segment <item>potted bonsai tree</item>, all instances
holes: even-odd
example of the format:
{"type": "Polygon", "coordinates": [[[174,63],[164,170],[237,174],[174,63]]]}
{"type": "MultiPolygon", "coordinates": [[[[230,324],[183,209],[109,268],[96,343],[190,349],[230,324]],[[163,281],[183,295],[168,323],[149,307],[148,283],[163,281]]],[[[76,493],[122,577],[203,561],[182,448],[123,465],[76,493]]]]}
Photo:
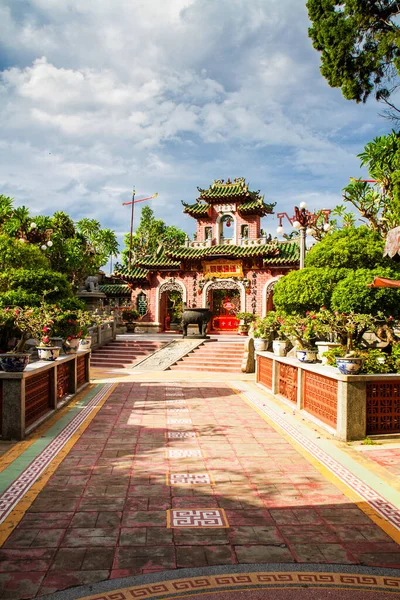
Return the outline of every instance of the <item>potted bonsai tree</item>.
{"type": "Polygon", "coordinates": [[[235,316],[240,321],[239,325],[239,329],[238,331],[239,335],[248,335],[248,332],[251,324],[255,321],[257,317],[253,313],[247,312],[238,312],[235,316]]]}
{"type": "MultiPolygon", "coordinates": [[[[281,329],[283,317],[278,313],[274,311],[269,311],[263,319],[257,317],[254,327],[253,335],[254,339],[255,350],[260,351],[267,350],[271,340],[278,353],[286,350],[286,340],[282,339],[281,329]],[[274,340],[273,339],[276,335],[278,339],[274,340]],[[276,345],[275,342],[279,342],[276,345]]],[[[277,354],[281,356],[285,354],[277,354]]]]}
{"type": "Polygon", "coordinates": [[[54,308],[46,304],[42,301],[41,306],[28,309],[23,309],[17,308],[13,310],[16,312],[15,321],[16,325],[19,330],[24,332],[25,342],[30,337],[37,339],[39,343],[37,347],[38,355],[40,360],[54,361],[59,357],[60,347],[52,345],[51,337],[54,324],[54,308]]]}
{"type": "Polygon", "coordinates": [[[317,349],[315,345],[316,341],[321,334],[324,328],[316,313],[310,312],[304,317],[297,314],[289,315],[285,318],[283,326],[284,333],[291,341],[295,347],[297,352],[297,357],[300,362],[313,363],[317,361],[317,349]]]}
{"type": "Polygon", "coordinates": [[[7,372],[22,372],[26,367],[30,359],[30,354],[24,352],[24,348],[27,341],[31,335],[31,331],[22,317],[18,323],[18,316],[23,314],[25,310],[19,307],[13,308],[7,307],[0,309],[0,322],[1,338],[6,350],[9,343],[20,334],[20,338],[13,349],[5,353],[0,353],[0,368],[7,372]]]}
{"type": "Polygon", "coordinates": [[[64,339],[63,347],[65,354],[73,354],[77,352],[81,338],[84,332],[80,322],[78,314],[81,311],[62,311],[58,313],[55,319],[54,330],[54,334],[64,339]]]}
{"type": "Polygon", "coordinates": [[[131,307],[125,307],[122,311],[122,318],[125,323],[128,333],[129,331],[134,332],[135,328],[134,322],[140,317],[139,312],[135,309],[131,307]]]}

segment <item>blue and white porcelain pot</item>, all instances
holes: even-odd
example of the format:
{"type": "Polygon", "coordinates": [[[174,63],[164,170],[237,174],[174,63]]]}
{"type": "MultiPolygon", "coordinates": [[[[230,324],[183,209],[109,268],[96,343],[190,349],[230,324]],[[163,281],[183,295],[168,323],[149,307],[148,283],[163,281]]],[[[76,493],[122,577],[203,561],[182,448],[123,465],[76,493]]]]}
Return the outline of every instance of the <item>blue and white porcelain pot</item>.
{"type": "Polygon", "coordinates": [[[361,370],[364,362],[364,358],[360,357],[352,357],[346,358],[342,357],[340,358],[336,357],[336,365],[341,373],[345,375],[354,375],[358,374],[361,370]]]}
{"type": "Polygon", "coordinates": [[[25,369],[29,362],[30,358],[30,354],[24,353],[8,353],[4,354],[0,354],[0,365],[4,372],[21,372],[25,369]]]}
{"type": "Polygon", "coordinates": [[[80,338],[74,338],[70,340],[66,340],[63,347],[66,354],[75,354],[78,350],[80,342],[80,338]]]}
{"type": "Polygon", "coordinates": [[[315,363],[317,359],[317,351],[311,350],[298,350],[296,351],[297,355],[297,359],[301,362],[306,363],[315,363]]]}
{"type": "Polygon", "coordinates": [[[50,346],[44,346],[42,347],[38,346],[37,348],[39,359],[40,360],[51,361],[55,361],[59,356],[60,351],[60,347],[50,346]]]}
{"type": "Polygon", "coordinates": [[[79,350],[88,350],[91,348],[91,344],[92,340],[91,336],[87,336],[87,337],[80,339],[79,344],[79,350]]]}

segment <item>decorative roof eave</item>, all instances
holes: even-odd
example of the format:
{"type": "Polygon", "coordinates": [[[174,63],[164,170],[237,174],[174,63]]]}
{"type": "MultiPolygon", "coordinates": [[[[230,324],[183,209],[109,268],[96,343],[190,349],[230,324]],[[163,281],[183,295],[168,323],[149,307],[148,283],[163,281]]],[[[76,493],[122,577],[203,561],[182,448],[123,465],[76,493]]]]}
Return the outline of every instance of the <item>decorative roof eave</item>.
{"type": "Polygon", "coordinates": [[[195,260],[199,259],[223,257],[241,258],[261,256],[279,256],[279,246],[273,243],[271,244],[266,244],[247,246],[225,245],[220,245],[198,248],[182,248],[166,250],[167,255],[174,258],[178,258],[182,260],[195,260]]]}
{"type": "Polygon", "coordinates": [[[241,177],[242,178],[236,178],[232,183],[229,178],[225,183],[224,180],[215,180],[208,189],[197,188],[200,194],[198,201],[204,201],[210,204],[221,202],[246,202],[249,200],[258,200],[261,198],[259,190],[258,192],[249,191],[248,186],[245,181],[245,178],[241,177]]]}
{"type": "Polygon", "coordinates": [[[264,216],[268,214],[273,214],[273,210],[277,203],[263,203],[264,195],[258,200],[253,200],[242,204],[238,206],[238,211],[240,215],[245,215],[256,214],[260,216],[264,216]]]}
{"type": "Polygon", "coordinates": [[[195,218],[210,218],[209,212],[210,208],[208,204],[200,202],[193,204],[188,204],[183,201],[181,201],[184,207],[184,211],[183,212],[195,218]]]}
{"type": "Polygon", "coordinates": [[[109,296],[116,297],[130,296],[131,290],[128,285],[124,284],[105,284],[99,286],[100,291],[104,293],[109,296]]]}
{"type": "Polygon", "coordinates": [[[124,281],[131,282],[143,280],[147,280],[150,272],[149,269],[145,269],[140,267],[129,268],[128,266],[122,266],[119,271],[115,272],[114,274],[124,280],[124,281]]]}
{"type": "Polygon", "coordinates": [[[270,265],[292,265],[294,266],[299,265],[300,256],[300,252],[299,245],[295,242],[282,242],[284,243],[279,243],[278,248],[279,253],[278,256],[272,257],[264,257],[263,263],[265,266],[270,265]]]}

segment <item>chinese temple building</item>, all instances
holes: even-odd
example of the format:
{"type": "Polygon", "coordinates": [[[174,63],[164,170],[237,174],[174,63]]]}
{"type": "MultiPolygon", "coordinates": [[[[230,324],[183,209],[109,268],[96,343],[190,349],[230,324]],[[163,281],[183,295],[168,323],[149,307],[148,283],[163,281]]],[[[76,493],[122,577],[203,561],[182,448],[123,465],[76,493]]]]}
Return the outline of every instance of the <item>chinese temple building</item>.
{"type": "Polygon", "coordinates": [[[194,204],[183,203],[185,213],[197,220],[197,229],[192,242],[187,236],[184,246],[162,247],[154,255],[145,257],[131,267],[120,267],[115,275],[121,278],[131,291],[131,302],[141,315],[139,331],[163,331],[171,329],[176,318],[174,312],[177,300],[189,307],[210,307],[213,317],[210,325],[211,331],[236,331],[239,323],[235,316],[236,312],[249,312],[263,317],[273,306],[273,288],[278,279],[299,266],[299,245],[295,242],[279,242],[266,235],[261,228],[261,218],[273,213],[274,204],[265,203],[259,191],[250,191],[244,177],[233,181],[215,180],[209,189],[199,189],[199,196],[194,204]]]}

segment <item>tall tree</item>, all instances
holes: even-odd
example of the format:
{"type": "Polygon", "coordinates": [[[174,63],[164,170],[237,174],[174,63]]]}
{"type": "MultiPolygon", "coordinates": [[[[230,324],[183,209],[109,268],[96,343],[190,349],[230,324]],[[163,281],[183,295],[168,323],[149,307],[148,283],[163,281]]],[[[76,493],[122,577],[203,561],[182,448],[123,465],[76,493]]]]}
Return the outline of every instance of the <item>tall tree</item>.
{"type": "MultiPolygon", "coordinates": [[[[142,207],[140,222],[138,227],[132,238],[132,246],[134,261],[142,260],[145,256],[153,254],[161,245],[169,245],[167,246],[181,245],[185,242],[186,235],[182,230],[173,225],[169,226],[161,219],[154,218],[154,211],[148,206],[142,207]]],[[[126,234],[124,238],[126,247],[122,252],[122,262],[127,265],[130,243],[130,234],[126,234]]]]}
{"type": "Polygon", "coordinates": [[[312,26],[309,30],[309,36],[312,40],[314,48],[321,53],[321,72],[331,87],[341,88],[344,98],[364,103],[374,90],[377,99],[384,101],[389,109],[387,115],[392,118],[400,119],[400,110],[389,99],[398,86],[398,77],[400,70],[400,29],[396,18],[400,13],[400,2],[393,0],[308,0],[306,5],[312,26]]]}
{"type": "Polygon", "coordinates": [[[373,229],[385,237],[389,229],[400,225],[400,133],[392,131],[389,135],[377,137],[366,145],[363,152],[358,155],[362,166],[367,166],[370,177],[377,182],[373,185],[366,181],[353,180],[343,189],[345,200],[355,207],[364,221],[373,229]]]}

